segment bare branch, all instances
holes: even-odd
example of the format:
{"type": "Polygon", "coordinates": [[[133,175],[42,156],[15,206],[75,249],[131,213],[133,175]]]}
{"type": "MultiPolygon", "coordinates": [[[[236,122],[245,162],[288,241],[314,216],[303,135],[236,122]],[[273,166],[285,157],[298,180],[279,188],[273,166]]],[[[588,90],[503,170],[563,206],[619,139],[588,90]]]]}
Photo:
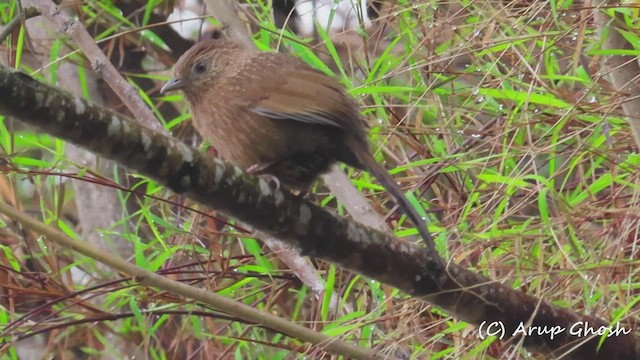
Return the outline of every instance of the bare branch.
{"type": "Polygon", "coordinates": [[[92,246],[85,242],[73,239],[59,231],[13,208],[7,204],[0,202],[0,212],[16,220],[26,227],[43,235],[59,244],[70,248],[105,264],[134,278],[134,280],[141,284],[155,287],[199,301],[229,314],[233,314],[250,322],[262,324],[287,335],[304,340],[338,354],[353,358],[364,359],[372,359],[377,358],[373,351],[360,348],[280,318],[274,315],[253,308],[220,295],[194,287],[141,268],[129,263],[120,257],[103,251],[92,246]]]}

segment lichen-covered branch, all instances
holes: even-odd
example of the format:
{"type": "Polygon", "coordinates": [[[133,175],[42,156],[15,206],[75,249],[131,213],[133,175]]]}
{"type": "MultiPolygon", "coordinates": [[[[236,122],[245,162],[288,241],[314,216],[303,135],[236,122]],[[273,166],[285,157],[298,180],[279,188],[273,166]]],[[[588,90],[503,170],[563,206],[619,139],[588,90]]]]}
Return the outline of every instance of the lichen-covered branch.
{"type": "Polygon", "coordinates": [[[589,321],[590,328],[607,325],[603,321],[560,308],[497,283],[454,264],[443,270],[438,259],[430,258],[421,247],[400,241],[383,233],[334,215],[301,198],[275,188],[269,183],[244,174],[240,169],[202,154],[170,137],[139,126],[132,120],[41,83],[25,75],[0,67],[0,114],[9,115],[40,128],[46,132],[85,147],[105,157],[113,159],[159,181],[175,191],[249,224],[263,232],[299,247],[303,253],[330,261],[395,287],[440,307],[460,319],[476,324],[499,322],[504,326],[505,339],[519,341],[520,337],[511,337],[520,325],[537,326],[542,329],[563,328],[564,332],[523,337],[524,344],[530,349],[559,356],[570,351],[570,357],[595,359],[640,358],[640,343],[634,333],[607,337],[599,349],[600,336],[580,337],[572,335],[568,330],[573,324],[589,321]]]}

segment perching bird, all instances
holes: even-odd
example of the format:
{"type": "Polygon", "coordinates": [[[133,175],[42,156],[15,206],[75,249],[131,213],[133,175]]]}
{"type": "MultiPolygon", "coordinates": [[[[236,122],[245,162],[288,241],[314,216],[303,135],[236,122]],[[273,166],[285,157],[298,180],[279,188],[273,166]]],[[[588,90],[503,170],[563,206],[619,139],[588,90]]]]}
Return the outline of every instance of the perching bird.
{"type": "Polygon", "coordinates": [[[161,93],[181,89],[188,101],[196,130],[215,147],[221,157],[253,174],[274,176],[285,186],[296,189],[306,189],[321,174],[327,171],[333,163],[339,161],[356,168],[369,170],[389,192],[415,225],[433,256],[437,255],[433,241],[423,221],[394,180],[383,167],[378,164],[370,153],[366,130],[357,105],[338,81],[313,69],[301,60],[282,53],[270,53],[247,49],[227,40],[208,40],[196,44],[181,56],[175,66],[172,78],[161,88],[161,93]]]}

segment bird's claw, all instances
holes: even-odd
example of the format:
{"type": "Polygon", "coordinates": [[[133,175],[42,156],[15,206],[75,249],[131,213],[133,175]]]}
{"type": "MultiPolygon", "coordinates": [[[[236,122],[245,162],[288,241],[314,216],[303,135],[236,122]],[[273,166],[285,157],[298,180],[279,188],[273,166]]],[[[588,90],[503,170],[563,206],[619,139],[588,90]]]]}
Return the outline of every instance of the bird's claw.
{"type": "Polygon", "coordinates": [[[266,181],[275,184],[276,190],[280,190],[280,182],[278,178],[274,175],[262,172],[269,165],[264,163],[258,163],[249,167],[246,171],[250,174],[254,175],[266,181]]]}

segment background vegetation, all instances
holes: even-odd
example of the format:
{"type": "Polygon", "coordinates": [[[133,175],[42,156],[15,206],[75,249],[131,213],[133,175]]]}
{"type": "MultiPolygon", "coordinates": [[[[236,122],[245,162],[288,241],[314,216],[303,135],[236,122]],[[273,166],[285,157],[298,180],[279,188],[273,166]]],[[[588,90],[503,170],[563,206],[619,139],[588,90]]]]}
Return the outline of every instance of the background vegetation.
{"type": "MultiPolygon", "coordinates": [[[[441,253],[448,259],[522,291],[579,313],[591,314],[636,328],[638,292],[638,159],[633,114],[629,109],[637,95],[634,72],[621,87],[611,76],[618,66],[610,57],[628,56],[620,65],[635,63],[639,44],[636,6],[595,7],[571,1],[455,2],[385,1],[374,24],[351,29],[320,28],[305,38],[274,24],[270,1],[256,1],[242,5],[240,15],[251,25],[258,48],[287,51],[339,79],[359,101],[369,125],[376,158],[387,166],[424,212],[441,253]],[[611,47],[612,36],[621,34],[624,45],[611,47]]],[[[522,346],[477,337],[474,328],[396,290],[323,262],[309,260],[296,269],[276,250],[232,222],[169,192],[143,176],[85,154],[60,141],[6,118],[0,124],[0,150],[3,154],[0,194],[4,200],[70,235],[127,258],[138,266],[209,290],[367,348],[384,349],[413,358],[534,358],[522,346]],[[322,292],[299,274],[320,275],[322,292]]],[[[263,358],[328,357],[321,349],[154,289],[142,287],[87,258],[57,246],[6,219],[0,238],[0,328],[2,359],[37,358],[132,357],[159,359],[263,358]]],[[[163,26],[174,5],[182,9],[193,5],[158,1],[121,3],[100,0],[62,3],[62,8],[82,25],[153,112],[164,128],[190,145],[199,144],[181,95],[161,96],[158,91],[175,59],[189,45],[163,26]]],[[[1,44],[2,62],[122,112],[127,111],[101,76],[103,69],[77,49],[79,40],[67,37],[46,17],[35,17],[13,27],[1,44]]],[[[411,239],[416,233],[370,175],[345,168],[351,179],[399,237],[411,239]]],[[[315,202],[348,216],[334,196],[319,182],[311,192],[315,202]]],[[[19,4],[14,0],[0,4],[3,25],[20,18],[19,4]]],[[[217,21],[206,16],[203,21],[215,27],[217,21]]],[[[26,3],[25,17],[36,15],[26,3]]]]}

